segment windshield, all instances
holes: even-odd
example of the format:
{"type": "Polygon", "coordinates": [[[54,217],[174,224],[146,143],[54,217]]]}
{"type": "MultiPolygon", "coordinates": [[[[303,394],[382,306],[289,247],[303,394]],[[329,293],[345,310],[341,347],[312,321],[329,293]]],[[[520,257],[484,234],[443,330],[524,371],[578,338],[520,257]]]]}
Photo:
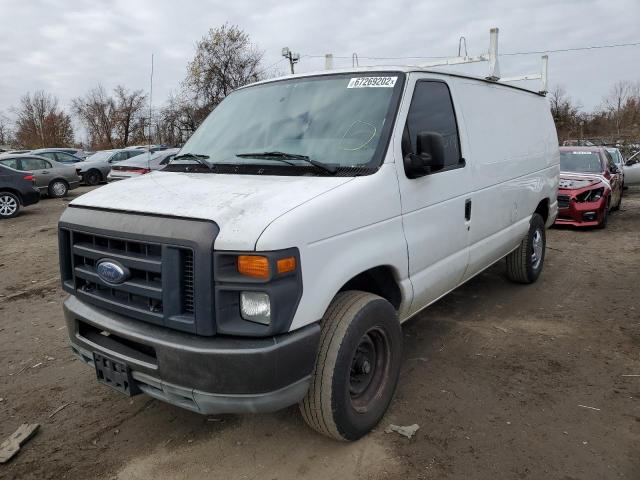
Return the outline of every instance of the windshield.
{"type": "Polygon", "coordinates": [[[599,154],[597,152],[583,151],[560,151],[560,169],[564,172],[599,173],[603,170],[599,154]]]}
{"type": "Polygon", "coordinates": [[[341,167],[377,167],[387,142],[394,112],[402,85],[401,74],[387,72],[384,76],[377,74],[357,75],[351,74],[329,75],[272,82],[238,90],[225,99],[208,117],[184,146],[176,161],[180,163],[180,156],[188,154],[207,156],[208,164],[281,165],[285,159],[288,165],[309,167],[309,162],[281,154],[305,156],[312,160],[341,167]],[[273,161],[277,155],[249,155],[275,151],[283,161],[273,161]]]}
{"type": "Polygon", "coordinates": [[[108,160],[114,152],[107,150],[105,151],[101,151],[97,152],[90,156],[86,158],[86,161],[101,161],[108,160]]]}

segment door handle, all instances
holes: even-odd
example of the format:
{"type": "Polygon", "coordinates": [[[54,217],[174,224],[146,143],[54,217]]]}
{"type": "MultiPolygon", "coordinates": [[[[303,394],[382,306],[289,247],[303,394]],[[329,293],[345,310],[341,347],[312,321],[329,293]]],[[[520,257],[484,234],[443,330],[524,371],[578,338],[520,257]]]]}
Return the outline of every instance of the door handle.
{"type": "Polygon", "coordinates": [[[45,170],[40,172],[43,174],[47,174],[50,172],[45,170]]]}
{"type": "Polygon", "coordinates": [[[465,202],[465,217],[466,221],[470,221],[471,215],[471,211],[472,203],[471,199],[466,199],[465,202]]]}

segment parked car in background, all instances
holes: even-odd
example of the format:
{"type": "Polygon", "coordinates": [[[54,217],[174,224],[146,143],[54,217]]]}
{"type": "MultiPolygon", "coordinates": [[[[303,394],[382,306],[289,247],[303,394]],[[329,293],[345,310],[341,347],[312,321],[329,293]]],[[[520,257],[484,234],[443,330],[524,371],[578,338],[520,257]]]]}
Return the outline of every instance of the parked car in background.
{"type": "Polygon", "coordinates": [[[624,174],[625,160],[623,155],[619,148],[613,147],[606,147],[606,151],[611,155],[615,164],[620,172],[622,176],[622,187],[624,190],[625,184],[625,176],[624,174]]]}
{"type": "Polygon", "coordinates": [[[75,157],[80,158],[81,160],[87,157],[89,152],[87,152],[81,149],[73,148],[65,148],[56,147],[54,148],[43,148],[29,151],[31,153],[39,155],[44,152],[60,152],[72,155],[75,157]]]}
{"type": "Polygon", "coordinates": [[[31,172],[35,179],[35,184],[41,194],[47,194],[51,197],[63,197],[67,194],[69,190],[77,188],[79,186],[81,179],[75,167],[56,162],[47,158],[30,154],[10,156],[0,158],[0,164],[13,169],[18,170],[31,172]]]}
{"type": "Polygon", "coordinates": [[[146,152],[133,158],[121,162],[112,166],[111,171],[108,176],[108,181],[114,181],[121,180],[149,173],[152,171],[164,168],[179,150],[179,148],[163,150],[155,153],[146,152]]]}
{"type": "Polygon", "coordinates": [[[558,206],[559,210],[555,225],[561,225],[606,227],[609,212],[619,208],[622,200],[622,176],[609,152],[603,147],[579,147],[560,147],[560,166],[561,170],[558,194],[558,206]]]}
{"type": "Polygon", "coordinates": [[[625,183],[627,186],[636,185],[640,185],[640,150],[632,155],[628,158],[625,164],[625,183]]]}
{"type": "Polygon", "coordinates": [[[84,161],[84,159],[76,155],[70,153],[65,149],[37,149],[28,153],[35,155],[41,156],[57,162],[69,165],[75,164],[84,161]]]}
{"type": "Polygon", "coordinates": [[[154,153],[158,151],[167,150],[169,147],[165,145],[161,145],[154,144],[150,145],[138,145],[126,147],[126,149],[138,149],[148,151],[154,153]]]}
{"type": "Polygon", "coordinates": [[[0,219],[5,219],[17,216],[21,208],[39,202],[40,196],[38,189],[34,186],[34,177],[30,172],[20,171],[10,168],[0,164],[0,219]]]}
{"type": "Polygon", "coordinates": [[[84,161],[77,164],[84,183],[88,185],[96,185],[106,180],[113,164],[120,162],[139,155],[143,154],[145,150],[137,149],[113,149],[107,150],[99,151],[88,157],[84,161]]]}
{"type": "Polygon", "coordinates": [[[2,152],[0,155],[1,156],[11,155],[18,154],[22,154],[30,152],[30,150],[7,150],[9,151],[2,152]]]}

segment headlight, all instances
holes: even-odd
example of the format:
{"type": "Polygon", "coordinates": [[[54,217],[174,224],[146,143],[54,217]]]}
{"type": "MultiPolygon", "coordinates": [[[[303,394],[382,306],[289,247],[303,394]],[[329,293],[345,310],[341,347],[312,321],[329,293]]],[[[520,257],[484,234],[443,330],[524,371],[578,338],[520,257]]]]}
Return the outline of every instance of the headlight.
{"type": "Polygon", "coordinates": [[[576,196],[576,201],[581,202],[593,202],[599,200],[603,196],[604,192],[604,188],[600,188],[586,191],[576,196]]]}
{"type": "Polygon", "coordinates": [[[240,295],[240,305],[241,315],[243,319],[267,325],[269,325],[271,321],[271,312],[270,299],[268,294],[261,292],[242,291],[240,295]]]}

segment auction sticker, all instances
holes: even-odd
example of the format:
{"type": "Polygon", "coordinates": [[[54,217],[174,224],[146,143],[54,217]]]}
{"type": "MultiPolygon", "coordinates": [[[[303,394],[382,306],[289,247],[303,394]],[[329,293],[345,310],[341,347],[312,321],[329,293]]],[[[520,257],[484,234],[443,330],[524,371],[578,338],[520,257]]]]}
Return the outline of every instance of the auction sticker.
{"type": "Polygon", "coordinates": [[[393,88],[395,85],[397,80],[397,76],[389,77],[375,76],[377,77],[357,77],[351,78],[348,84],[347,88],[393,88]]]}

